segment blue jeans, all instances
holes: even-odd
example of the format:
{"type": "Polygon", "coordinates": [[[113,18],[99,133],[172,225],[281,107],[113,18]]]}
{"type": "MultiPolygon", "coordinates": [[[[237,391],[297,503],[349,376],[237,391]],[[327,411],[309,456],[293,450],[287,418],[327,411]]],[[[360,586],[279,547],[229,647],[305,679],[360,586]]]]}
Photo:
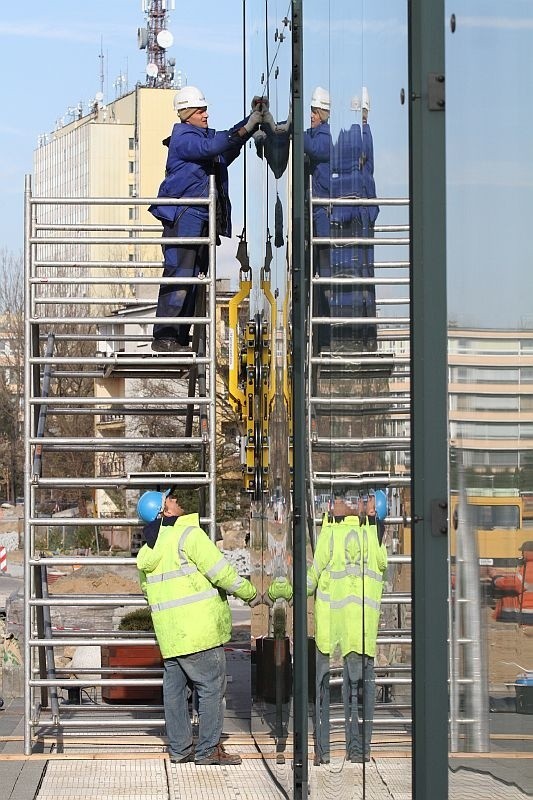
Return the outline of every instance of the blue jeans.
{"type": "Polygon", "coordinates": [[[343,678],[343,696],[346,732],[346,745],[348,757],[368,756],[370,751],[375,703],[375,682],[374,659],[351,651],[344,657],[343,678]],[[361,699],[359,703],[359,689],[362,685],[361,699]]]}
{"type": "Polygon", "coordinates": [[[226,660],[224,648],[220,646],[206,651],[164,659],[163,691],[166,728],[169,742],[169,753],[171,757],[180,759],[192,752],[193,741],[191,720],[188,708],[188,694],[190,684],[196,689],[198,697],[199,731],[196,753],[196,759],[207,757],[214,750],[222,735],[224,712],[224,697],[226,689],[226,660]]]}
{"type": "Polygon", "coordinates": [[[316,755],[323,761],[328,761],[330,757],[330,721],[329,717],[330,711],[330,659],[329,654],[324,654],[317,647],[316,652],[316,690],[315,713],[315,741],[316,755]]]}

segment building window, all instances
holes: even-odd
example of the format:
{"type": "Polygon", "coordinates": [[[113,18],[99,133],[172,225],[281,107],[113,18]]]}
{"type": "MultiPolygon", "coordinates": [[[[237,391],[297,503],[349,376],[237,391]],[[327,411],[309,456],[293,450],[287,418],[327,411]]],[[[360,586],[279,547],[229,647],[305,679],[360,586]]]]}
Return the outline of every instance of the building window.
{"type": "Polygon", "coordinates": [[[129,161],[128,164],[128,169],[130,174],[133,174],[135,171],[135,162],[133,161],[129,161]]]}
{"type": "Polygon", "coordinates": [[[129,150],[134,150],[135,148],[135,141],[133,137],[132,137],[130,138],[129,139],[129,150]]]}

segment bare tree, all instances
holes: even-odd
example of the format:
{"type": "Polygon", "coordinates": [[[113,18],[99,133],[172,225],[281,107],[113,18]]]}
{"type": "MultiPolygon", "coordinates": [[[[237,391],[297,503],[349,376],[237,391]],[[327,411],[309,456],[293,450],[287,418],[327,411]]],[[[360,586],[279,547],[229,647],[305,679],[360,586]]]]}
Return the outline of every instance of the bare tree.
{"type": "Polygon", "coordinates": [[[23,458],[22,435],[24,386],[23,381],[24,308],[23,285],[23,263],[22,254],[16,255],[3,248],[0,252],[0,401],[2,409],[0,416],[0,482],[5,484],[6,499],[13,502],[22,491],[23,481],[23,458]]]}

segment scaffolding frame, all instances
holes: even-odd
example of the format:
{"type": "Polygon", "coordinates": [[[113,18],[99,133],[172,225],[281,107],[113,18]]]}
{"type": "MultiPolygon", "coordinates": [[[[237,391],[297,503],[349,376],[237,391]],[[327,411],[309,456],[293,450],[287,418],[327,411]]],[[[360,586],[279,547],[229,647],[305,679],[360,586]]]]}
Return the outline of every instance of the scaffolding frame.
{"type": "Polygon", "coordinates": [[[24,635],[25,704],[24,753],[30,754],[38,732],[73,728],[143,730],[165,726],[161,705],[105,705],[101,700],[86,706],[82,702],[61,704],[58,692],[66,688],[79,691],[90,685],[97,693],[105,686],[161,686],[162,669],[124,668],[128,677],[116,677],[117,667],[68,668],[56,666],[54,648],[116,645],[155,644],[155,636],[115,630],[57,630],[52,615],[63,609],[97,610],[144,606],[142,593],[57,595],[49,593],[49,573],[52,568],[81,566],[134,566],[134,556],[74,555],[68,558],[39,552],[37,537],[45,527],[58,524],[72,530],[84,526],[98,532],[107,526],[129,530],[141,524],[135,514],[113,516],[82,514],[59,518],[37,509],[37,494],[41,490],[88,487],[95,491],[111,488],[122,491],[125,511],[134,504],[127,491],[165,487],[198,489],[200,493],[200,521],[214,542],[216,533],[216,197],[214,177],[210,181],[208,198],[34,197],[29,176],[25,180],[24,403],[24,481],[26,504],[24,526],[24,635]],[[163,265],[152,257],[142,261],[143,247],[162,244],[160,225],[118,224],[60,224],[43,219],[42,209],[66,206],[146,206],[155,204],[207,206],[209,220],[207,237],[165,237],[164,245],[196,244],[208,247],[208,273],[194,278],[163,278],[149,274],[163,265]],[[197,286],[197,316],[179,318],[179,322],[194,326],[192,354],[147,354],[137,351],[151,339],[145,328],[157,322],[178,323],[178,318],[156,317],[154,304],[131,294],[141,285],[197,286]],[[78,477],[43,472],[47,453],[77,453],[84,450],[93,453],[119,452],[142,461],[142,453],[194,453],[196,468],[189,472],[172,470],[155,473],[123,470],[121,474],[97,475],[100,465],[93,459],[93,475],[78,477]],[[49,420],[60,415],[93,416],[93,428],[107,413],[112,423],[143,415],[184,417],[185,436],[133,435],[125,424],[122,435],[58,436],[49,420]],[[167,379],[156,392],[119,396],[60,396],[52,390],[65,379],[103,380],[118,377],[128,380],[167,379]],[[57,343],[86,343],[97,352],[57,355],[57,343]],[[136,260],[101,259],[102,246],[135,252],[136,260]],[[81,247],[83,258],[72,258],[72,247],[81,247]],[[89,257],[96,246],[97,257],[89,257]]]}

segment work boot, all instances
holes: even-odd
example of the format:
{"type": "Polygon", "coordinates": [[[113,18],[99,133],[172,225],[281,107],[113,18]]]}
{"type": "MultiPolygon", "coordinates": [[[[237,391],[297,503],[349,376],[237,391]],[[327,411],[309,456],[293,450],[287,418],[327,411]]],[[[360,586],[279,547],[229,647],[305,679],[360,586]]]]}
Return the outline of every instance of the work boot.
{"type": "Polygon", "coordinates": [[[168,338],[155,338],[152,340],[151,347],[152,351],[157,352],[168,352],[174,348],[175,340],[168,338]]]}
{"type": "Polygon", "coordinates": [[[198,765],[230,766],[234,765],[238,765],[242,763],[242,759],[238,754],[232,755],[226,751],[222,744],[219,743],[209,755],[199,759],[195,759],[195,764],[198,765]]]}
{"type": "Polygon", "coordinates": [[[170,762],[173,764],[181,764],[194,762],[195,759],[194,754],[194,750],[191,750],[188,754],[179,758],[177,757],[170,756],[170,762]]]}

